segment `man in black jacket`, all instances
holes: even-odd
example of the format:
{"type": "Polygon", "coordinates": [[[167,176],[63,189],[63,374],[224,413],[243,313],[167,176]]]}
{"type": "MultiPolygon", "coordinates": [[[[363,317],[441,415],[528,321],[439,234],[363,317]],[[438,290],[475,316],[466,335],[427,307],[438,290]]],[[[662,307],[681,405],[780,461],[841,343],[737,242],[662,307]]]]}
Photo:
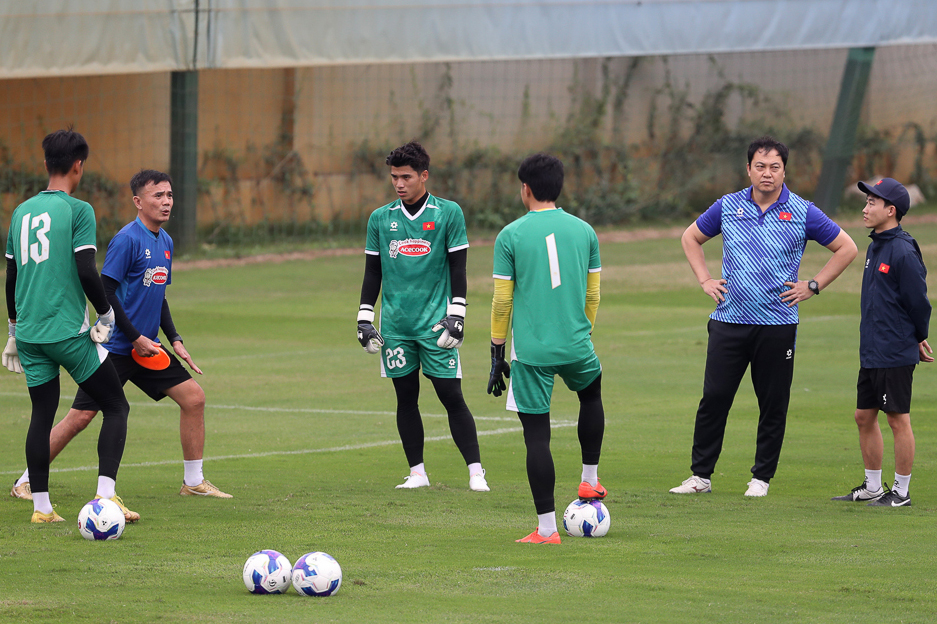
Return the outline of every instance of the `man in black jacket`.
{"type": "Polygon", "coordinates": [[[863,213],[864,226],[872,229],[862,281],[860,336],[860,369],[857,386],[857,408],[855,414],[866,477],[863,483],[849,494],[831,499],[847,501],[867,501],[869,506],[910,507],[909,484],[915,449],[915,443],[910,421],[910,410],[913,371],[918,362],[933,362],[932,350],[926,341],[931,310],[926,288],[926,271],[918,243],[898,224],[911,205],[906,188],[892,178],[885,178],[871,187],[859,181],[859,189],[867,194],[867,203],[863,213]],[[893,488],[888,492],[881,479],[883,440],[878,423],[878,410],[885,412],[894,437],[895,457],[895,480],[893,488]]]}

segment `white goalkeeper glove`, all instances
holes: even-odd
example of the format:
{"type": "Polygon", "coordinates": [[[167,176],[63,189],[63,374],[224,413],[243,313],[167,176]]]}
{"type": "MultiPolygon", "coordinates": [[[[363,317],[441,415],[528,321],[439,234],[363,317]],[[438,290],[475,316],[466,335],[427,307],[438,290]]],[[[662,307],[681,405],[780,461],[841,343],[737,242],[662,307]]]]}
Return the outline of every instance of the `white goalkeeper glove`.
{"type": "Polygon", "coordinates": [[[9,337],[5,348],[2,353],[2,365],[7,368],[10,372],[19,373],[23,373],[23,369],[18,354],[15,338],[15,323],[8,322],[8,329],[9,337]]]}
{"type": "Polygon", "coordinates": [[[115,326],[115,314],[112,307],[103,315],[98,315],[97,321],[90,331],[90,338],[96,343],[105,343],[109,341],[115,326]]]}
{"type": "Polygon", "coordinates": [[[447,306],[447,316],[443,319],[437,322],[432,328],[432,332],[443,330],[437,341],[437,346],[448,349],[458,348],[463,344],[464,338],[464,321],[466,310],[466,305],[463,298],[455,298],[452,303],[447,306]]]}
{"type": "Polygon", "coordinates": [[[358,311],[357,324],[357,339],[365,351],[370,354],[375,354],[380,352],[381,348],[384,344],[384,339],[378,331],[373,325],[374,315],[374,310],[364,306],[358,311]]]}

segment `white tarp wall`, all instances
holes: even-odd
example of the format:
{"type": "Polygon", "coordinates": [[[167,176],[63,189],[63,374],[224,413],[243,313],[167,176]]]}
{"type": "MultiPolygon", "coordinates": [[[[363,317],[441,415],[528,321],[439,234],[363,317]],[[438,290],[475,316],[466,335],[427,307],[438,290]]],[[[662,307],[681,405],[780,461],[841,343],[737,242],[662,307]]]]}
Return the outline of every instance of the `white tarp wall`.
{"type": "Polygon", "coordinates": [[[860,47],[937,42],[937,0],[405,0],[67,0],[0,0],[0,78],[132,73],[212,68],[237,68],[473,60],[541,59],[860,47]]]}

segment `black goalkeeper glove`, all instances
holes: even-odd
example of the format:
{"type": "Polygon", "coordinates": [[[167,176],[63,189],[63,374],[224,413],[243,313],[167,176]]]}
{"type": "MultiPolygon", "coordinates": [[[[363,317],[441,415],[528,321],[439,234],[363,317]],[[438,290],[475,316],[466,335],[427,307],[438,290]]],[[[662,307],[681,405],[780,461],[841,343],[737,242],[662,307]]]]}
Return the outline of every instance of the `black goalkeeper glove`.
{"type": "Polygon", "coordinates": [[[454,303],[447,305],[447,316],[433,325],[432,331],[437,332],[443,330],[437,341],[437,346],[448,349],[459,348],[463,344],[464,338],[464,321],[466,310],[466,304],[462,303],[456,303],[455,301],[463,302],[463,299],[454,299],[454,303]]]}
{"type": "Polygon", "coordinates": [[[491,368],[487,390],[488,394],[492,394],[498,398],[506,388],[504,377],[510,377],[510,366],[505,359],[505,344],[496,345],[492,343],[490,348],[491,354],[491,368]]]}
{"type": "Polygon", "coordinates": [[[373,310],[360,309],[358,314],[357,325],[357,339],[366,352],[370,354],[374,354],[378,353],[384,344],[384,340],[378,330],[373,326],[374,314],[373,310]]]}

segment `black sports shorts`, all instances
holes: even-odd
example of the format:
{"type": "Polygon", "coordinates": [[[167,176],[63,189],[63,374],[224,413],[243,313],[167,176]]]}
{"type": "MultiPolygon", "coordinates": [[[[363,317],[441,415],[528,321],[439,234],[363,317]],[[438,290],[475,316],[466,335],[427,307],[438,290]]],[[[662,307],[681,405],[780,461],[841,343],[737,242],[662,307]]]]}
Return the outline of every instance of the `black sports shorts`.
{"type": "Polygon", "coordinates": [[[870,369],[860,368],[857,385],[857,409],[878,409],[888,413],[906,414],[910,412],[912,392],[912,382],[915,365],[890,368],[876,368],[870,369]]]}
{"type": "MultiPolygon", "coordinates": [[[[193,378],[170,349],[165,349],[170,359],[170,364],[166,369],[159,371],[147,369],[135,362],[130,355],[122,355],[110,353],[109,357],[114,365],[123,386],[129,380],[155,401],[161,401],[166,395],[164,391],[193,378]]],[[[95,401],[80,388],[71,407],[75,410],[100,411],[99,407],[95,401]]]]}

